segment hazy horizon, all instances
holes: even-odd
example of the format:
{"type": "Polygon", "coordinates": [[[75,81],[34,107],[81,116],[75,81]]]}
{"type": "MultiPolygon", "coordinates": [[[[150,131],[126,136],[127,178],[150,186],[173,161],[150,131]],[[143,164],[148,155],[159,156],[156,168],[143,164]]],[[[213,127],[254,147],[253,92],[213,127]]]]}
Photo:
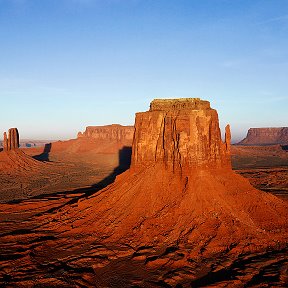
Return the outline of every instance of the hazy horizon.
{"type": "Polygon", "coordinates": [[[1,139],[2,133],[12,127],[18,127],[21,139],[47,139],[51,140],[75,138],[78,131],[84,131],[86,126],[108,125],[115,123],[123,125],[134,125],[135,112],[148,111],[150,102],[155,98],[199,98],[210,101],[212,107],[218,111],[221,131],[228,122],[231,126],[233,143],[245,138],[248,129],[252,127],[279,127],[288,126],[287,106],[288,94],[288,37],[288,2],[284,0],[257,0],[253,1],[211,0],[196,1],[182,0],[177,1],[167,0],[152,1],[148,0],[83,0],[53,0],[47,1],[25,0],[0,0],[0,64],[0,92],[1,100],[0,127],[1,139]]]}

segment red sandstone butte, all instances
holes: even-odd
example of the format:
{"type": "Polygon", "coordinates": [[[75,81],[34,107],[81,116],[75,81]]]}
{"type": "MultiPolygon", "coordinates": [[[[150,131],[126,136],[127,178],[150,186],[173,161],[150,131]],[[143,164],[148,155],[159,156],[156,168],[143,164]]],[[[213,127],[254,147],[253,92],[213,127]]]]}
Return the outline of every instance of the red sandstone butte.
{"type": "Polygon", "coordinates": [[[282,200],[272,195],[253,188],[247,180],[232,171],[230,161],[230,128],[226,127],[226,141],[221,141],[217,111],[211,108],[208,101],[189,99],[153,100],[149,111],[136,114],[135,131],[132,149],[132,167],[117,177],[115,182],[87,199],[79,201],[76,207],[67,207],[57,214],[54,220],[47,224],[47,228],[70,238],[81,236],[86,242],[90,239],[109,245],[115,244],[132,247],[165,247],[176,245],[184,249],[181,265],[191,266],[189,259],[222,253],[237,254],[250,251],[260,251],[269,247],[280,247],[287,244],[288,222],[288,207],[282,200]]]}
{"type": "Polygon", "coordinates": [[[288,144],[288,127],[271,127],[269,128],[250,128],[248,131],[246,138],[245,138],[237,144],[239,145],[263,145],[288,144]]]}
{"type": "Polygon", "coordinates": [[[221,134],[218,122],[218,116],[216,110],[210,108],[210,103],[197,98],[193,99],[188,99],[187,98],[174,100],[152,100],[149,112],[136,113],[135,130],[135,135],[133,145],[133,166],[142,165],[150,165],[154,163],[162,163],[183,168],[196,167],[208,167],[212,168],[231,167],[230,156],[230,127],[226,126],[226,135],[224,144],[221,140],[221,134]]]}
{"type": "Polygon", "coordinates": [[[19,147],[19,136],[18,129],[16,128],[10,128],[8,132],[8,138],[6,132],[4,132],[3,149],[5,151],[9,151],[20,148],[19,147]]]}
{"type": "Polygon", "coordinates": [[[0,154],[0,168],[5,172],[9,172],[13,170],[18,170],[16,171],[25,170],[30,170],[42,164],[40,163],[24,153],[23,151],[19,149],[19,133],[17,128],[10,128],[8,132],[8,138],[6,132],[4,132],[3,143],[3,150],[0,154]]]}

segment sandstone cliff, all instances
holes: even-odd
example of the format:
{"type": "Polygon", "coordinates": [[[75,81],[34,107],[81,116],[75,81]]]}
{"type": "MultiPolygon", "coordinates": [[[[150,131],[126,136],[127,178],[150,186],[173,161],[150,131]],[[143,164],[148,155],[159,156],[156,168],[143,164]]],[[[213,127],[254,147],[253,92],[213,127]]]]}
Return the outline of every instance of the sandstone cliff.
{"type": "MultiPolygon", "coordinates": [[[[261,192],[251,186],[247,180],[233,172],[230,165],[230,129],[227,125],[225,142],[221,141],[217,112],[210,108],[209,102],[198,99],[177,99],[164,101],[153,101],[149,111],[136,114],[135,133],[133,144],[132,167],[117,177],[115,182],[99,191],[95,191],[86,198],[81,197],[78,202],[73,200],[52,210],[52,214],[41,213],[36,220],[37,225],[34,233],[36,245],[26,236],[15,235],[17,241],[9,235],[4,247],[11,247],[10,243],[27,242],[27,246],[21,250],[16,246],[18,255],[22,250],[26,258],[11,258],[11,267],[5,262],[6,279],[23,279],[23,271],[32,271],[42,284],[48,274],[55,277],[50,279],[54,283],[54,279],[63,279],[64,272],[69,281],[68,288],[72,284],[88,287],[200,287],[209,286],[209,279],[219,279],[217,287],[242,287],[253,286],[258,275],[263,274],[266,268],[268,277],[283,278],[281,287],[286,287],[287,255],[286,251],[288,231],[288,207],[284,202],[268,193],[261,192]],[[271,274],[271,267],[278,263],[272,257],[280,252],[281,274],[271,274]],[[76,271],[81,274],[82,279],[77,282],[76,271]],[[246,273],[242,273],[242,266],[247,266],[246,273]],[[264,266],[259,259],[267,258],[264,266]],[[259,267],[252,267],[258,261],[259,267]],[[77,257],[80,253],[82,258],[77,257]]],[[[30,279],[22,287],[36,286],[30,279]]]]}
{"type": "Polygon", "coordinates": [[[51,152],[55,152],[57,153],[63,151],[74,154],[77,153],[109,154],[117,154],[122,148],[127,147],[131,147],[133,138],[134,130],[134,126],[124,126],[117,124],[101,126],[88,126],[84,132],[78,132],[77,139],[73,139],[66,141],[60,141],[52,143],[51,148],[51,152]]]}
{"type": "Polygon", "coordinates": [[[4,151],[9,151],[20,148],[19,147],[19,136],[18,129],[16,128],[10,128],[8,132],[8,137],[6,132],[4,132],[3,143],[3,147],[4,151]]]}
{"type": "Polygon", "coordinates": [[[269,194],[254,189],[247,180],[232,171],[230,163],[230,128],[226,127],[226,142],[221,141],[217,112],[210,108],[209,102],[198,99],[178,99],[174,100],[156,100],[152,102],[149,112],[136,113],[135,132],[133,143],[132,168],[117,177],[114,183],[86,200],[79,202],[77,208],[68,208],[55,217],[59,220],[57,225],[53,224],[49,229],[56,229],[57,233],[61,231],[71,237],[81,234],[93,235],[93,241],[99,241],[107,245],[123,245],[120,247],[168,247],[172,245],[182,246],[185,255],[180,265],[190,265],[188,259],[231,251],[236,254],[252,250],[260,250],[266,247],[280,247],[286,241],[288,208],[283,201],[269,194]],[[73,230],[66,228],[73,222],[73,230]]]}
{"type": "Polygon", "coordinates": [[[246,138],[245,138],[237,144],[240,145],[270,145],[281,144],[283,145],[288,144],[288,127],[281,127],[273,128],[275,127],[271,128],[250,128],[248,131],[246,138]]]}
{"type": "Polygon", "coordinates": [[[230,141],[231,137],[229,124],[226,128],[226,132],[225,143],[222,142],[218,119],[218,115],[216,110],[210,108],[210,102],[197,99],[184,99],[173,100],[156,100],[152,101],[149,112],[136,113],[135,128],[135,135],[133,143],[133,158],[132,165],[137,166],[141,165],[148,166],[154,163],[161,162],[168,166],[185,168],[210,167],[230,167],[230,141]]]}
{"type": "Polygon", "coordinates": [[[133,138],[134,128],[133,126],[124,126],[117,124],[111,124],[113,125],[99,126],[87,126],[85,132],[81,133],[81,132],[78,133],[77,138],[90,138],[99,140],[120,141],[128,141],[130,144],[133,138]]]}

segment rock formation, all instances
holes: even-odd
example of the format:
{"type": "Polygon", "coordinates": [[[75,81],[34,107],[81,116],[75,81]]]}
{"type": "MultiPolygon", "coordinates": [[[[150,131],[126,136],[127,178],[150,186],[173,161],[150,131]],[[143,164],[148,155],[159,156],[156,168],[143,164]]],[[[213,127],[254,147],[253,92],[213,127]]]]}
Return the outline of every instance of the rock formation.
{"type": "Polygon", "coordinates": [[[239,145],[272,145],[279,144],[283,145],[288,144],[288,127],[274,127],[272,128],[250,128],[248,131],[246,138],[245,138],[237,144],[239,145]]]}
{"type": "MultiPolygon", "coordinates": [[[[35,243],[26,235],[15,235],[19,242],[26,241],[26,248],[21,250],[17,244],[17,256],[22,250],[26,258],[11,258],[9,265],[5,262],[5,279],[23,279],[23,271],[34,272],[33,284],[30,276],[25,278],[23,287],[35,286],[35,276],[42,287],[52,285],[44,281],[48,274],[52,281],[69,279],[67,286],[75,285],[87,287],[204,287],[212,279],[219,279],[220,287],[240,287],[253,286],[255,278],[266,269],[262,264],[253,269],[253,263],[263,257],[267,259],[265,263],[271,279],[271,268],[276,263],[286,265],[287,261],[288,207],[283,201],[272,195],[253,188],[247,180],[232,171],[230,163],[230,128],[226,127],[225,143],[221,141],[217,112],[210,108],[209,102],[197,99],[153,100],[149,111],[136,114],[135,133],[133,144],[132,167],[117,177],[114,183],[101,190],[75,201],[69,201],[70,205],[62,205],[48,217],[46,213],[40,213],[37,219],[37,225],[30,237],[37,237],[35,243]],[[270,258],[281,252],[277,263],[270,258]],[[246,273],[242,274],[241,269],[247,264],[246,273]],[[81,278],[77,280],[75,273],[81,274],[81,278]],[[197,282],[200,278],[205,278],[203,282],[197,282]]],[[[9,234],[4,247],[9,247],[10,240],[16,242],[9,234]]],[[[283,276],[287,270],[284,266],[281,271],[283,276]]],[[[287,281],[283,277],[282,283],[284,288],[287,281]]],[[[65,287],[58,283],[57,287],[65,287]]]]}
{"type": "Polygon", "coordinates": [[[131,149],[133,137],[134,130],[134,126],[124,126],[117,124],[111,124],[113,125],[99,126],[88,126],[84,132],[78,132],[77,139],[73,139],[66,141],[60,141],[52,143],[51,151],[56,153],[65,151],[68,153],[82,153],[105,154],[119,154],[119,151],[125,147],[129,147],[131,149]]]}
{"type": "Polygon", "coordinates": [[[136,247],[151,246],[187,245],[191,247],[188,258],[203,254],[223,253],[232,249],[238,253],[246,249],[260,249],[269,245],[279,245],[288,229],[287,219],[288,215],[287,205],[281,200],[269,194],[254,189],[247,180],[232,171],[230,163],[230,128],[226,127],[225,143],[221,139],[217,112],[210,108],[209,102],[198,99],[177,99],[175,100],[153,100],[149,111],[136,114],[135,133],[132,150],[132,165],[130,169],[117,177],[115,182],[92,197],[79,203],[77,208],[68,209],[59,215],[60,224],[53,228],[68,231],[62,221],[73,224],[74,229],[66,233],[71,234],[84,233],[93,234],[95,238],[108,244],[114,243],[136,247]]]}
{"type": "Polygon", "coordinates": [[[91,138],[99,140],[106,140],[127,141],[131,142],[133,138],[134,128],[133,126],[124,126],[117,124],[111,124],[113,125],[99,126],[87,126],[85,132],[81,133],[81,132],[78,133],[77,138],[91,138]]]}
{"type": "Polygon", "coordinates": [[[14,171],[29,170],[34,169],[38,169],[42,164],[26,154],[21,150],[19,148],[19,133],[17,128],[10,128],[8,132],[8,137],[6,132],[4,132],[3,143],[3,152],[0,153],[0,168],[4,173],[14,171]]]}
{"type": "Polygon", "coordinates": [[[162,162],[167,166],[171,165],[174,167],[189,168],[206,167],[215,168],[230,167],[230,141],[231,137],[229,124],[226,128],[225,143],[222,142],[220,130],[218,122],[218,116],[216,110],[210,108],[210,102],[197,99],[188,99],[187,98],[174,100],[156,100],[152,101],[149,112],[136,113],[135,128],[135,135],[133,143],[133,158],[132,165],[137,166],[141,165],[148,166],[154,163],[162,162]]]}
{"type": "Polygon", "coordinates": [[[16,128],[10,128],[8,132],[8,137],[7,138],[7,134],[5,131],[4,133],[3,146],[3,150],[5,151],[9,151],[14,150],[19,148],[19,136],[18,129],[16,128]]]}

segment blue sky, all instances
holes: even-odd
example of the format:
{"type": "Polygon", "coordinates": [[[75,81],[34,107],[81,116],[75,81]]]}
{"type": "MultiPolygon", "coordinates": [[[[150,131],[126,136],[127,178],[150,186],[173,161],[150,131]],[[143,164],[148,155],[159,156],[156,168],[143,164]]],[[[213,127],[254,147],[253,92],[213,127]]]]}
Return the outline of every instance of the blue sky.
{"type": "Polygon", "coordinates": [[[198,97],[210,101],[213,108],[218,110],[221,127],[230,122],[234,141],[244,137],[249,127],[288,126],[288,0],[75,0],[0,0],[0,132],[12,127],[19,127],[21,138],[48,139],[62,139],[75,137],[78,131],[83,131],[86,126],[116,123],[133,125],[135,112],[148,110],[150,101],[156,98],[198,97]]]}

